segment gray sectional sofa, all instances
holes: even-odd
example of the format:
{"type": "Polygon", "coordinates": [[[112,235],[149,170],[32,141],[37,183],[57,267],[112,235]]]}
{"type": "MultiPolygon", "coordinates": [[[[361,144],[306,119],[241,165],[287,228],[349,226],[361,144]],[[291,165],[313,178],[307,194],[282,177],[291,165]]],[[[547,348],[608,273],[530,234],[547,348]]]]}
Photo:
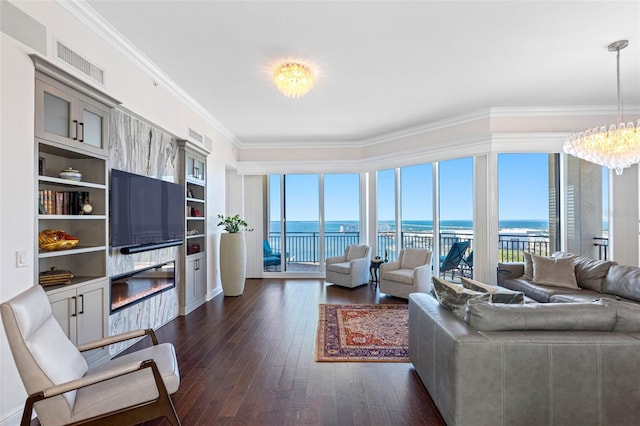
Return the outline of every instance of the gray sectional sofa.
{"type": "Polygon", "coordinates": [[[574,258],[576,282],[593,288],[581,287],[574,289],[537,284],[522,277],[525,265],[501,264],[501,285],[519,291],[536,301],[549,303],[527,303],[518,305],[496,304],[479,299],[467,302],[464,319],[443,305],[432,294],[416,293],[409,296],[409,355],[415,369],[448,426],[461,425],[614,425],[619,426],[640,424],[640,302],[640,268],[617,265],[610,262],[605,266],[583,259],[574,258]]]}

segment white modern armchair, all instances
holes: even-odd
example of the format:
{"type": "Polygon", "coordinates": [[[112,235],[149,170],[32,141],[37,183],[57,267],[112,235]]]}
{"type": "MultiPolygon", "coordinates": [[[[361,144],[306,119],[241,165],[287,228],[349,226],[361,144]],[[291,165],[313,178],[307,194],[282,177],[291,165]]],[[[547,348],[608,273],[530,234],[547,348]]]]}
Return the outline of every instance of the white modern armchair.
{"type": "Polygon", "coordinates": [[[177,391],[180,380],[176,357],[173,345],[166,343],[159,345],[153,330],[133,331],[76,347],[67,337],[53,315],[48,297],[41,286],[37,285],[26,290],[0,306],[3,324],[18,371],[28,394],[21,422],[21,426],[29,426],[34,408],[42,425],[87,424],[133,425],[164,416],[175,426],[180,423],[169,395],[177,391]],[[114,359],[94,368],[89,368],[81,352],[125,340],[149,335],[153,342],[153,346],[114,359]]]}
{"type": "Polygon", "coordinates": [[[351,245],[346,247],[343,256],[330,257],[325,259],[326,269],[326,281],[338,285],[352,288],[369,283],[370,249],[369,245],[351,245]]]}
{"type": "Polygon", "coordinates": [[[380,264],[380,291],[397,297],[408,299],[409,294],[417,292],[424,293],[430,292],[431,288],[431,251],[424,249],[405,248],[401,250],[397,261],[380,264]]]}

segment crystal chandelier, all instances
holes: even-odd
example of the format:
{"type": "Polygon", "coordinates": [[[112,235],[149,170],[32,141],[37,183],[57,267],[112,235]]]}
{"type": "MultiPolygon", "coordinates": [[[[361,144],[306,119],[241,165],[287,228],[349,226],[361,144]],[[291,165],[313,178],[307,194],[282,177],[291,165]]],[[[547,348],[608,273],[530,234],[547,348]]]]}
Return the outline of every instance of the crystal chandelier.
{"type": "Polygon", "coordinates": [[[275,69],[273,75],[273,80],[279,90],[286,96],[292,98],[299,98],[303,96],[313,88],[315,80],[313,72],[309,66],[305,64],[297,62],[289,62],[278,65],[275,69]]]}
{"type": "Polygon", "coordinates": [[[623,169],[640,162],[640,119],[634,128],[634,122],[623,123],[621,112],[620,79],[620,51],[629,45],[627,40],[620,40],[610,44],[607,49],[611,52],[616,52],[617,68],[617,97],[618,101],[617,126],[613,124],[608,127],[595,127],[569,136],[563,146],[565,152],[587,161],[614,169],[617,175],[622,174],[623,169]]]}

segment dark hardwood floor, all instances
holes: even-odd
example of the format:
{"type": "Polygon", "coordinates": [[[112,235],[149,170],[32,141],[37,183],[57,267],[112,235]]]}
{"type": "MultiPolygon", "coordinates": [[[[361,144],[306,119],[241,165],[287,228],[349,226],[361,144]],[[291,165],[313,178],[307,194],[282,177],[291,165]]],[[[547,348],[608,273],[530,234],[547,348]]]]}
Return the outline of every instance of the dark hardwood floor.
{"type": "MultiPolygon", "coordinates": [[[[319,363],[314,361],[316,328],[319,303],[407,303],[401,299],[380,295],[373,287],[367,285],[352,289],[324,284],[323,280],[301,279],[248,279],[244,295],[237,297],[216,297],[186,316],[178,318],[157,330],[159,341],[174,343],[176,349],[181,376],[180,388],[172,397],[182,425],[445,425],[410,363],[319,363]]],[[[147,423],[147,425],[164,425],[170,423],[164,419],[147,423]]]]}

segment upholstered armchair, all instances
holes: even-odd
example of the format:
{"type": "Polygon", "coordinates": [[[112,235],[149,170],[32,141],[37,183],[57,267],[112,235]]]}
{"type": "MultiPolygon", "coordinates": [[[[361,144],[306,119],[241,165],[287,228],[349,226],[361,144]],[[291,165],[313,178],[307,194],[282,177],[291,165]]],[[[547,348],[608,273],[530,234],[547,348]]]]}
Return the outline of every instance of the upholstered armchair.
{"type": "Polygon", "coordinates": [[[431,289],[431,257],[432,253],[428,250],[424,249],[405,248],[401,250],[397,261],[380,264],[380,291],[387,294],[402,298],[408,299],[409,294],[418,292],[423,293],[428,293],[431,289]]]}
{"type": "Polygon", "coordinates": [[[351,245],[346,247],[343,256],[330,257],[325,259],[326,269],[326,281],[335,284],[351,288],[369,283],[370,247],[367,245],[351,245]]]}
{"type": "Polygon", "coordinates": [[[29,426],[34,407],[41,425],[83,424],[91,422],[95,424],[133,425],[160,417],[166,417],[174,425],[180,425],[170,395],[178,389],[180,379],[174,347],[169,343],[159,344],[152,330],[133,331],[76,347],[67,337],[52,314],[50,302],[41,286],[37,285],[28,289],[0,306],[3,324],[14,360],[28,395],[20,425],[29,426]],[[153,346],[114,359],[91,369],[80,352],[146,335],[152,339],[153,346]]]}

